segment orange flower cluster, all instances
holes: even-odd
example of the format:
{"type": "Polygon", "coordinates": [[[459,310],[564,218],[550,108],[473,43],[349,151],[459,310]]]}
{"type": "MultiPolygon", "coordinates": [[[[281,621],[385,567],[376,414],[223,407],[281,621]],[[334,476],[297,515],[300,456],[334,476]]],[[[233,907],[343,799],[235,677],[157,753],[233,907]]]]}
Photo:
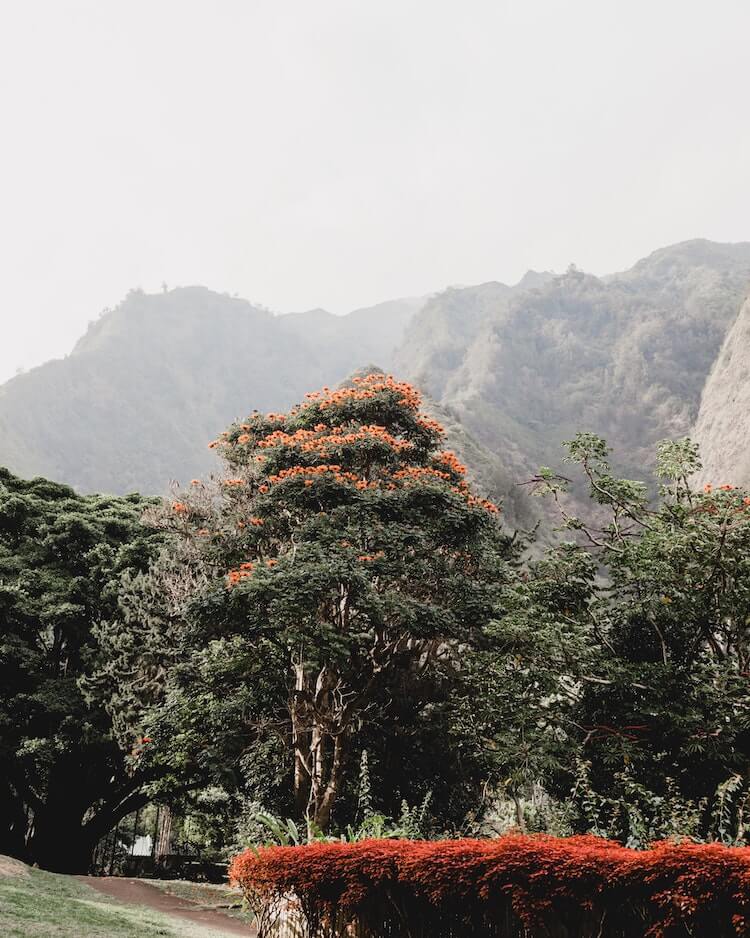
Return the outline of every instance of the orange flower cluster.
{"type": "MultiPolygon", "coordinates": [[[[268,477],[268,482],[272,484],[276,484],[290,478],[313,475],[320,475],[328,473],[332,473],[335,480],[351,482],[355,483],[364,482],[366,487],[368,483],[360,478],[357,474],[351,472],[343,471],[341,465],[330,465],[324,464],[322,465],[309,467],[301,466],[297,466],[282,470],[278,473],[268,477]]],[[[306,482],[312,484],[313,480],[309,478],[306,482]]],[[[264,486],[260,486],[260,491],[263,491],[264,486]]]]}
{"type": "Polygon", "coordinates": [[[500,512],[500,508],[490,500],[477,497],[473,495],[467,495],[467,502],[470,506],[482,508],[491,514],[497,514],[500,512]]]}
{"type": "MultiPolygon", "coordinates": [[[[240,564],[239,568],[230,570],[227,575],[227,588],[230,589],[242,580],[252,576],[257,564],[253,562],[250,561],[240,564]]],[[[269,558],[265,560],[265,566],[270,569],[276,566],[278,562],[276,558],[269,558]]]]}
{"type": "Polygon", "coordinates": [[[302,407],[316,405],[323,409],[351,401],[373,399],[379,393],[385,391],[391,391],[400,395],[398,402],[412,410],[418,410],[421,404],[421,397],[415,387],[409,383],[396,381],[391,374],[385,377],[381,374],[374,373],[363,377],[353,378],[354,387],[344,388],[333,391],[326,387],[319,392],[311,392],[305,395],[308,402],[302,407]]]}
{"type": "Polygon", "coordinates": [[[264,522],[263,519],[256,516],[249,517],[249,523],[254,526],[258,527],[263,526],[264,522]]]}
{"type": "Polygon", "coordinates": [[[243,579],[252,576],[254,570],[255,564],[251,562],[243,562],[239,568],[230,570],[227,575],[228,584],[228,588],[230,588],[238,583],[243,579]]]}
{"type": "Polygon", "coordinates": [[[369,562],[374,561],[383,557],[385,552],[381,550],[374,554],[368,555],[361,555],[357,557],[357,560],[361,562],[369,562]]]}
{"type": "Polygon", "coordinates": [[[232,478],[230,479],[225,479],[222,484],[228,487],[234,487],[241,486],[245,485],[245,480],[238,478],[232,478]]]}
{"type": "MultiPolygon", "coordinates": [[[[386,483],[376,480],[369,481],[351,472],[343,471],[341,465],[324,465],[310,467],[298,466],[288,468],[268,477],[268,484],[274,485],[291,478],[303,477],[305,487],[313,486],[315,480],[309,476],[319,476],[330,473],[337,482],[352,483],[357,490],[385,488],[389,490],[398,489],[398,483],[412,484],[427,480],[452,483],[453,477],[448,473],[431,467],[407,467],[390,474],[391,481],[386,483]]],[[[479,507],[493,514],[500,512],[498,507],[489,500],[480,498],[471,494],[467,483],[462,480],[456,484],[450,484],[451,491],[463,497],[470,506],[479,507]]],[[[259,492],[265,494],[269,489],[269,485],[259,485],[259,492]]]]}
{"type": "Polygon", "coordinates": [[[213,441],[208,444],[208,448],[212,449],[222,445],[225,445],[227,441],[229,435],[228,431],[223,431],[217,439],[213,441]]]}
{"type": "Polygon", "coordinates": [[[460,463],[454,452],[447,450],[437,454],[436,461],[441,463],[454,472],[460,475],[465,475],[466,471],[467,471],[466,466],[460,463]]]}
{"type": "Polygon", "coordinates": [[[290,434],[280,430],[275,431],[257,442],[258,448],[268,448],[278,446],[298,447],[304,452],[328,452],[331,448],[354,443],[369,439],[374,439],[385,444],[398,451],[409,448],[413,445],[407,441],[396,438],[380,425],[365,425],[356,431],[347,433],[340,427],[330,428],[323,424],[317,424],[313,430],[300,429],[290,434]],[[319,436],[323,431],[330,431],[327,435],[319,436]]]}
{"type": "MultiPolygon", "coordinates": [[[[714,491],[731,492],[737,491],[737,487],[731,484],[724,484],[714,487],[710,482],[703,487],[704,494],[711,495],[714,491]]],[[[717,514],[718,510],[717,505],[709,503],[694,509],[695,513],[702,513],[717,514]]],[[[746,509],[750,507],[750,496],[744,496],[742,499],[742,505],[746,509]]],[[[737,507],[734,512],[741,512],[745,513],[742,508],[737,507]]]]}
{"type": "MultiPolygon", "coordinates": [[[[452,476],[448,473],[434,468],[426,467],[408,467],[392,473],[392,478],[399,480],[407,480],[438,479],[442,481],[452,481],[452,476]]],[[[455,491],[467,489],[467,484],[462,481],[457,486],[453,487],[455,491]]]]}
{"type": "Polygon", "coordinates": [[[188,513],[189,509],[185,503],[179,502],[174,502],[172,505],[172,510],[176,513],[180,514],[184,514],[188,513]]]}
{"type": "MultiPolygon", "coordinates": [[[[435,479],[442,481],[451,482],[452,478],[450,474],[434,468],[424,467],[409,467],[392,474],[392,478],[409,484],[421,481],[435,479]]],[[[471,494],[467,483],[463,480],[450,487],[451,491],[463,497],[469,506],[482,508],[492,514],[499,514],[499,508],[491,501],[471,494]]],[[[396,487],[390,484],[388,488],[396,487]]]]}
{"type": "Polygon", "coordinates": [[[444,427],[438,422],[421,414],[417,419],[417,424],[422,428],[436,433],[441,436],[445,433],[444,427]]]}

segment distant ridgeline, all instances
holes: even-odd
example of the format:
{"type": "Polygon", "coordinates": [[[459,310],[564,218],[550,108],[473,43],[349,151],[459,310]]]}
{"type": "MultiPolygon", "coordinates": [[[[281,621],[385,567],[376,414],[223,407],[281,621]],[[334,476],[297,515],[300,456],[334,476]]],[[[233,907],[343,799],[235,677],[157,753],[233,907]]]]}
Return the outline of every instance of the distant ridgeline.
{"type": "Polygon", "coordinates": [[[136,291],[92,325],[70,355],[17,376],[0,387],[0,464],[24,476],[42,475],[68,483],[83,491],[163,493],[172,479],[184,481],[217,468],[207,444],[223,426],[253,410],[282,410],[312,387],[337,384],[358,368],[372,364],[418,383],[433,400],[433,408],[449,429],[449,438],[488,495],[503,501],[510,523],[528,524],[533,517],[517,486],[539,466],[560,464],[560,442],[582,429],[605,435],[620,460],[619,470],[639,479],[650,462],[657,439],[690,435],[698,418],[704,386],[721,351],[721,358],[707,391],[698,431],[716,481],[750,482],[750,466],[741,460],[716,461],[732,434],[734,400],[750,397],[741,324],[732,329],[750,284],[750,243],[730,245],[693,241],[658,250],[624,273],[598,278],[572,268],[564,275],[530,272],[514,288],[498,283],[450,289],[426,299],[400,299],[338,317],[321,310],[276,316],[247,302],[200,287],[179,288],[156,296],[136,291]],[[726,408],[718,421],[717,394],[726,408]]]}

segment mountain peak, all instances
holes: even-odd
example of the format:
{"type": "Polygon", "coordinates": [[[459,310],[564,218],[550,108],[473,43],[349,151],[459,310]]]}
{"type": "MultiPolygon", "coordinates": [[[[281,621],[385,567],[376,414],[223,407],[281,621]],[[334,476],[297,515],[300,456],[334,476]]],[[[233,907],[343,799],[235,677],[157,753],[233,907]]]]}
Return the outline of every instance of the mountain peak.
{"type": "Polygon", "coordinates": [[[274,316],[269,310],[204,287],[190,285],[152,294],[133,289],[119,305],[93,322],[67,358],[43,365],[0,387],[0,462],[21,475],[43,475],[72,484],[80,490],[120,493],[125,491],[164,492],[171,478],[193,478],[216,467],[206,444],[231,422],[254,408],[280,411],[302,400],[306,391],[344,379],[356,361],[378,361],[389,367],[405,326],[415,309],[412,302],[391,301],[388,316],[337,316],[319,309],[304,313],[274,316]]]}
{"type": "Polygon", "coordinates": [[[524,290],[535,289],[543,286],[557,276],[553,271],[537,271],[533,269],[529,269],[519,281],[516,285],[514,289],[519,290],[524,290]]]}

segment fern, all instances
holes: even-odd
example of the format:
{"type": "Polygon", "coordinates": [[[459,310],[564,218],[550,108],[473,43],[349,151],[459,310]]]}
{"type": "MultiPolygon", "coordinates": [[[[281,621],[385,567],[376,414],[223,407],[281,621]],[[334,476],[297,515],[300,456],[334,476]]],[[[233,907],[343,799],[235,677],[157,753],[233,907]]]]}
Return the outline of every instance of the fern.
{"type": "Polygon", "coordinates": [[[742,775],[736,774],[731,776],[717,787],[712,812],[712,827],[717,840],[722,844],[733,845],[741,842],[741,812],[744,808],[745,799],[739,800],[744,784],[742,775]]]}

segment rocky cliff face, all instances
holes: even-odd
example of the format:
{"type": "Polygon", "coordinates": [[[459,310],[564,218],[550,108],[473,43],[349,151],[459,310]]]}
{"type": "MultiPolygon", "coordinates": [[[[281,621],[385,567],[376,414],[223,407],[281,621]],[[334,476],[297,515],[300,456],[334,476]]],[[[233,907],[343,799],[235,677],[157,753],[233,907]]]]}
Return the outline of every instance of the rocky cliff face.
{"type": "Polygon", "coordinates": [[[750,488],[750,298],[743,305],[736,320],[727,335],[716,362],[706,383],[693,436],[699,445],[703,468],[699,475],[699,482],[718,484],[729,483],[750,488]]]}

